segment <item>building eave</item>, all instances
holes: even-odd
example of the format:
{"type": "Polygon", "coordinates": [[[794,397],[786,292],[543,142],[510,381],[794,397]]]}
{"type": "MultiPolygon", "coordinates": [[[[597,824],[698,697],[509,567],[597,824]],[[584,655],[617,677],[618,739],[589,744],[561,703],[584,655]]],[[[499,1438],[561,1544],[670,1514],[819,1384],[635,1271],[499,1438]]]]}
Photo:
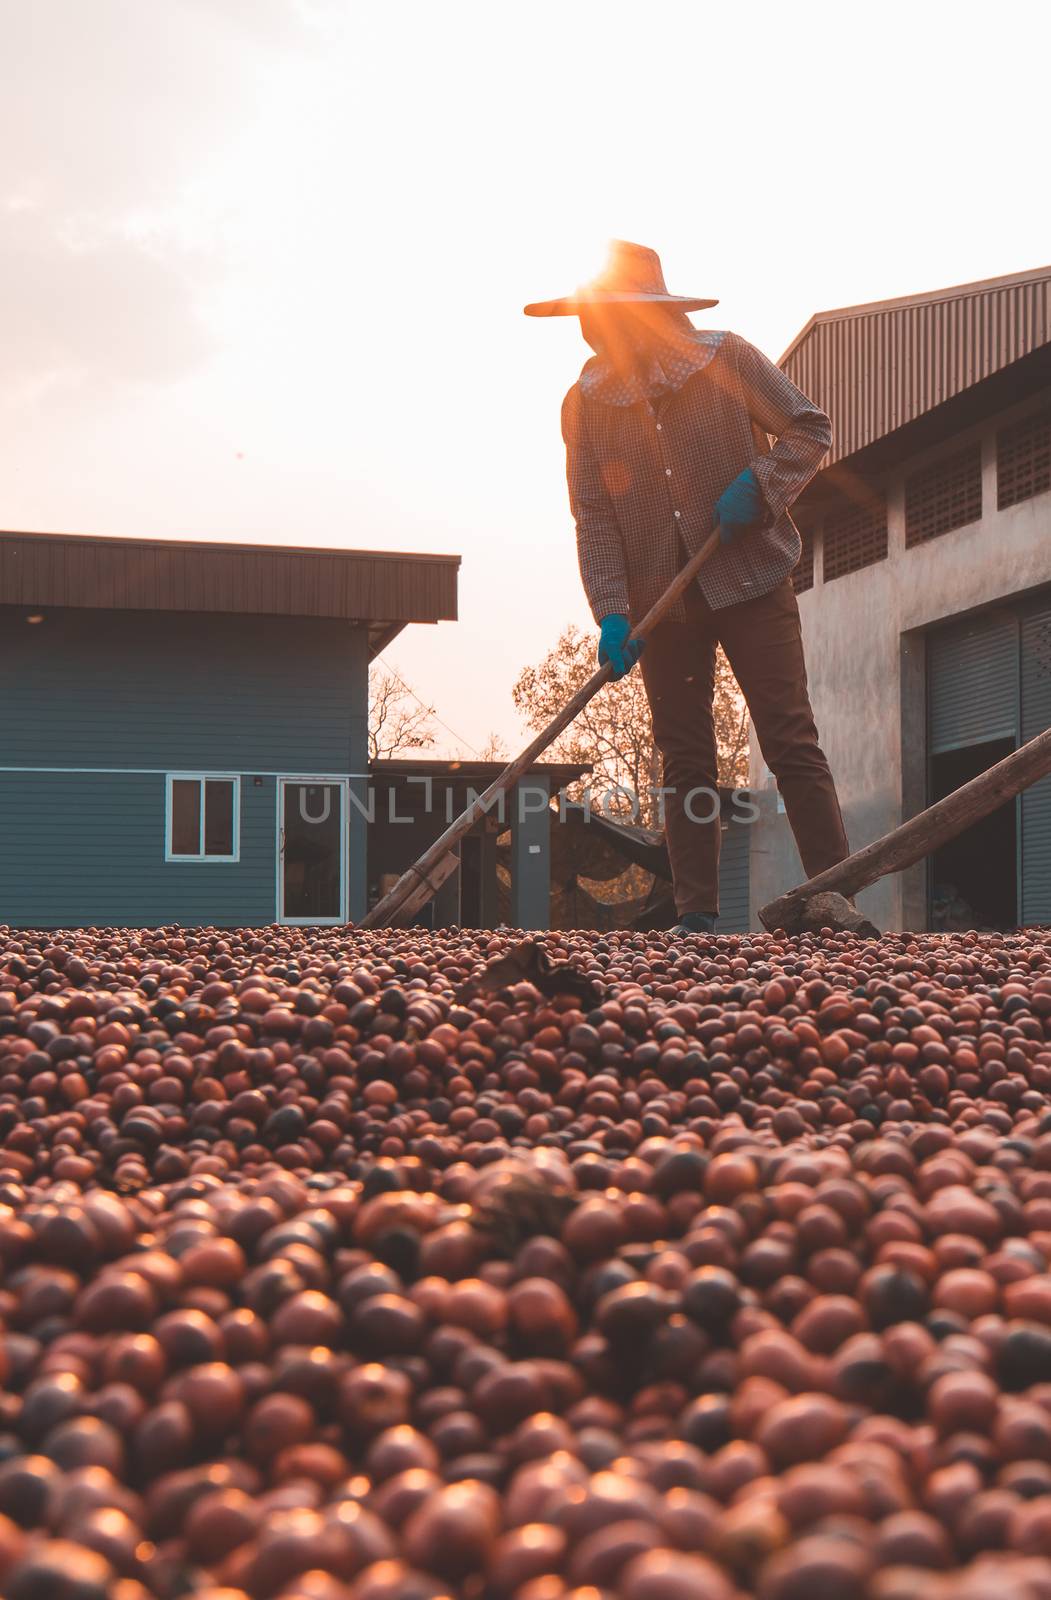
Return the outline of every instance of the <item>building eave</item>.
{"type": "Polygon", "coordinates": [[[193,612],[332,618],[394,631],[409,622],[456,620],[459,556],[325,547],[190,540],[154,540],[90,535],[0,531],[0,605],[193,612]]]}

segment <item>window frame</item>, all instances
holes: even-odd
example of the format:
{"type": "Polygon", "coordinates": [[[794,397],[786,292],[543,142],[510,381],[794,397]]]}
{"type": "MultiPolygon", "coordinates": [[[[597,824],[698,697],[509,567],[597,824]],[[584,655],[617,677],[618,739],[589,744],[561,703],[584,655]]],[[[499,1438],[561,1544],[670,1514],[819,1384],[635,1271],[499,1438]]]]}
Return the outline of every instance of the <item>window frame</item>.
{"type": "Polygon", "coordinates": [[[227,864],[240,862],[241,775],[227,772],[180,771],[167,773],[165,777],[165,862],[176,864],[227,864]],[[232,854],[204,854],[205,832],[205,784],[217,781],[232,783],[232,854]],[[183,854],[172,852],[173,803],[173,786],[175,782],[197,782],[200,790],[199,852],[195,854],[183,854]]]}
{"type": "Polygon", "coordinates": [[[344,927],[349,923],[351,795],[350,780],[346,777],[282,773],[277,775],[275,788],[275,923],[281,926],[298,927],[344,927]],[[340,909],[338,918],[292,918],[285,914],[284,854],[284,793],[286,785],[335,787],[339,791],[342,822],[340,833],[340,909]]]}

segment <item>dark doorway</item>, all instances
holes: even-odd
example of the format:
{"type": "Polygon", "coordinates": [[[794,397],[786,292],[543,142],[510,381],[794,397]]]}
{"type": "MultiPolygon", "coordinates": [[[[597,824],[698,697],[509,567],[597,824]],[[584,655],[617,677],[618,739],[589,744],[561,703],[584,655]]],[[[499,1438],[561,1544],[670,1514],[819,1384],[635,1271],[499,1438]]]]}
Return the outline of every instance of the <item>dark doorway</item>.
{"type": "MultiPolygon", "coordinates": [[[[958,929],[1001,930],[1018,926],[1017,869],[1017,802],[1013,798],[935,852],[930,861],[930,928],[935,931],[958,929]]],[[[930,803],[943,798],[1013,752],[1015,741],[1003,738],[941,753],[931,758],[930,803]]]]}
{"type": "Polygon", "coordinates": [[[339,783],[318,784],[288,780],[282,782],[282,810],[280,840],[281,880],[281,922],[334,923],[342,921],[343,847],[343,788],[339,783]]]}

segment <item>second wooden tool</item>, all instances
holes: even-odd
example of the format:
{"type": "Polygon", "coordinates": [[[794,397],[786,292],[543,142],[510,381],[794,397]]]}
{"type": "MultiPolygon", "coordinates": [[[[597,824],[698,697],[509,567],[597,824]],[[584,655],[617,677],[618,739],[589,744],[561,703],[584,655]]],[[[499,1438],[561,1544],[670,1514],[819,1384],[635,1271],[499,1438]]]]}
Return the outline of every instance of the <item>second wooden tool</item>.
{"type": "MultiPolygon", "coordinates": [[[[367,914],[361,925],[366,928],[388,926],[396,921],[405,922],[430,900],[456,863],[447,859],[459,841],[524,774],[611,677],[612,669],[609,662],[599,667],[557,715],[504,770],[483,793],[466,808],[367,914]]],[[[631,633],[633,640],[645,640],[672,605],[682,596],[701,568],[719,547],[720,533],[718,526],[700,550],[689,560],[631,633]]]]}
{"type": "Polygon", "coordinates": [[[761,908],[758,915],[764,927],[773,932],[781,928],[788,934],[823,926],[839,931],[876,932],[845,899],[890,873],[898,872],[933,853],[935,849],[1051,772],[1051,729],[1047,729],[955,791],[889,833],[761,908]]]}

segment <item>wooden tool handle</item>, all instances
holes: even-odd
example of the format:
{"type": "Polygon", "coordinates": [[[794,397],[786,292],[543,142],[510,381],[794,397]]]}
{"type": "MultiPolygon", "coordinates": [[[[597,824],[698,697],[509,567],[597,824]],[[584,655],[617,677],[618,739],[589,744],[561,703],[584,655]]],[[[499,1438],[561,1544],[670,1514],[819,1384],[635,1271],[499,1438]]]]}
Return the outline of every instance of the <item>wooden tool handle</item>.
{"type": "Polygon", "coordinates": [[[890,873],[900,871],[931,854],[935,849],[1051,772],[1051,732],[1049,728],[955,791],[879,839],[761,908],[758,918],[769,932],[782,927],[788,933],[798,931],[803,907],[809,896],[832,890],[850,896],[890,873]]]}
{"type": "MultiPolygon", "coordinates": [[[[389,926],[395,919],[406,920],[433,896],[433,870],[499,797],[508,791],[578,714],[611,677],[612,668],[609,662],[603,664],[520,754],[460,816],[456,818],[365,917],[361,925],[366,928],[389,926]]],[[[671,607],[681,597],[704,564],[720,546],[720,530],[718,525],[700,550],[690,558],[629,636],[634,640],[645,640],[671,607]]]]}

